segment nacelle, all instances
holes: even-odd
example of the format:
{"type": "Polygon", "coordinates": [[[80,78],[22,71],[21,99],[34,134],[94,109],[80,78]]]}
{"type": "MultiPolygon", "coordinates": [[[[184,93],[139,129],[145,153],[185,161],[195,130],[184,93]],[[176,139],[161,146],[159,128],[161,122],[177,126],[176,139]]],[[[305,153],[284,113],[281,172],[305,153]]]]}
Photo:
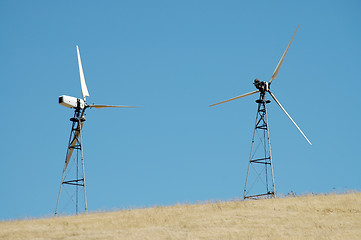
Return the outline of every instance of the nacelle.
{"type": "Polygon", "coordinates": [[[59,104],[69,108],[76,108],[78,107],[83,110],[86,105],[83,99],[73,97],[64,95],[63,95],[59,97],[59,104]]]}
{"type": "Polygon", "coordinates": [[[262,92],[268,92],[269,90],[269,86],[268,82],[262,81],[262,82],[257,79],[255,79],[254,82],[255,87],[262,92]]]}

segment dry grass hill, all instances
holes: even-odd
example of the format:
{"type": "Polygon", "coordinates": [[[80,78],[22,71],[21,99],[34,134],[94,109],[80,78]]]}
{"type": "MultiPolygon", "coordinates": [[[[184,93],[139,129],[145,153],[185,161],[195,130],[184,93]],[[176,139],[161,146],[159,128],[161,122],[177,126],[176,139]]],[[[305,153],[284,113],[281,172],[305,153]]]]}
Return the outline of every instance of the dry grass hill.
{"type": "Polygon", "coordinates": [[[268,199],[253,201],[235,201],[204,204],[180,205],[165,207],[158,207],[102,213],[92,213],[85,215],[38,219],[0,222],[0,239],[96,239],[229,239],[361,239],[361,193],[351,193],[347,194],[312,195],[297,197],[288,197],[276,199],[268,199]]]}

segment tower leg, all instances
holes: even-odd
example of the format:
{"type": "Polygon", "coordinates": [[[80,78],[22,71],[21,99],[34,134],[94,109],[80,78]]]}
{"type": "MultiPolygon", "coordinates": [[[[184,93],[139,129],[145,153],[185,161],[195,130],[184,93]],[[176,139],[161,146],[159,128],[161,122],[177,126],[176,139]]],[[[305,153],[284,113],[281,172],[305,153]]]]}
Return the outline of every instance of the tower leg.
{"type": "Polygon", "coordinates": [[[84,209],[86,214],[88,210],[87,207],[87,198],[86,191],[85,174],[85,168],[83,152],[82,141],[82,135],[80,131],[81,152],[81,159],[83,175],[83,182],[84,198],[84,209]]]}
{"type": "Polygon", "coordinates": [[[258,107],[254,131],[252,141],[251,150],[243,195],[244,199],[255,199],[264,197],[269,198],[275,197],[276,192],[275,191],[274,174],[273,170],[271,149],[269,129],[268,122],[267,109],[266,105],[271,101],[265,99],[265,93],[260,92],[260,98],[256,102],[258,103],[258,107]]]}
{"type": "Polygon", "coordinates": [[[82,112],[80,108],[77,108],[75,111],[74,117],[70,119],[72,122],[72,127],[70,135],[69,142],[66,155],[65,165],[62,174],[61,182],[55,211],[55,215],[57,215],[59,210],[60,205],[58,204],[62,203],[62,207],[61,212],[66,211],[72,202],[75,206],[75,214],[78,214],[80,209],[84,209],[85,212],[87,212],[87,200],[86,196],[85,173],[84,160],[83,153],[82,136],[81,132],[83,124],[85,120],[84,116],[84,109],[82,112]],[[65,202],[67,196],[61,196],[62,190],[67,190],[68,196],[67,202],[65,202]],[[84,201],[80,199],[79,194],[84,194],[84,201]]]}

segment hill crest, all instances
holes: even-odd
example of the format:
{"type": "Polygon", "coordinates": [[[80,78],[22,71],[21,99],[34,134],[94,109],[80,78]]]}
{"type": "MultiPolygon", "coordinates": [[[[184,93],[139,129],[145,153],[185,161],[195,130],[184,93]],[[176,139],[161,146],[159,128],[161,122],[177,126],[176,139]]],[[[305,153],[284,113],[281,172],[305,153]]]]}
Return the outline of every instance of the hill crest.
{"type": "Polygon", "coordinates": [[[100,213],[91,213],[83,215],[46,218],[42,219],[0,222],[0,239],[147,239],[361,239],[361,193],[350,193],[346,194],[309,195],[297,197],[288,197],[273,199],[221,202],[202,204],[179,205],[163,207],[157,207],[100,213]]]}

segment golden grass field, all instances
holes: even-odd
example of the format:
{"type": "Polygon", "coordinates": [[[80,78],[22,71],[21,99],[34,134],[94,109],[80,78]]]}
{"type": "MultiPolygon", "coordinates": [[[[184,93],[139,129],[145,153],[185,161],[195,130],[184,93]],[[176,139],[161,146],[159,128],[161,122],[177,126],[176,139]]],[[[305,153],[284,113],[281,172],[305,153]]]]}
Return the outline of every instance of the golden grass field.
{"type": "Polygon", "coordinates": [[[341,240],[352,239],[361,239],[361,193],[349,193],[347,194],[310,195],[298,197],[287,197],[275,199],[271,199],[209,203],[150,208],[101,213],[91,213],[84,215],[46,218],[42,219],[9,221],[0,222],[0,239],[97,239],[215,239],[337,239],[341,240]]]}

